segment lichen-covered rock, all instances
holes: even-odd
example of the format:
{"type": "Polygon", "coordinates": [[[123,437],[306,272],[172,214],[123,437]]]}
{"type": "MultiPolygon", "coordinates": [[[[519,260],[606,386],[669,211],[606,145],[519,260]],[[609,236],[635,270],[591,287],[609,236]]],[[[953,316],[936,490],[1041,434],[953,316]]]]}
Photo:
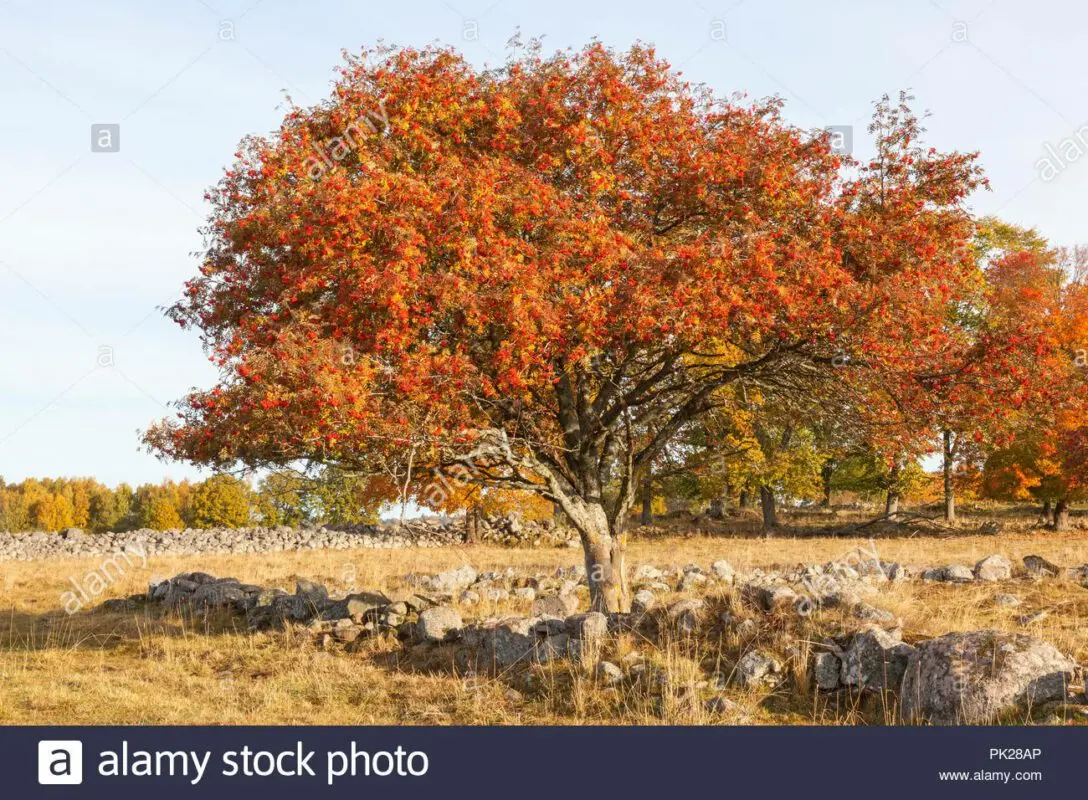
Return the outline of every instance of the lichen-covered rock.
{"type": "Polygon", "coordinates": [[[679,592],[689,592],[698,589],[706,584],[708,580],[706,576],[698,572],[688,571],[683,574],[677,583],[676,590],[679,592]]]}
{"type": "Polygon", "coordinates": [[[667,617],[677,631],[685,635],[694,633],[698,628],[706,609],[706,602],[700,598],[690,598],[675,602],[667,609],[667,617]]]}
{"type": "Polygon", "coordinates": [[[818,689],[828,691],[838,689],[840,685],[841,660],[832,652],[817,652],[813,658],[813,681],[818,689]]]}
{"type": "Polygon", "coordinates": [[[641,589],[634,594],[632,601],[631,608],[634,613],[645,613],[654,608],[657,604],[657,599],[655,594],[651,591],[647,589],[641,589]]]}
{"type": "Polygon", "coordinates": [[[577,612],[579,602],[577,597],[570,594],[565,595],[558,594],[539,597],[532,604],[532,615],[537,616],[544,616],[567,617],[577,612]]]}
{"type": "Polygon", "coordinates": [[[472,585],[477,579],[477,572],[471,565],[466,564],[457,568],[439,573],[424,581],[424,585],[432,591],[440,593],[453,594],[472,585]]]}
{"type": "Polygon", "coordinates": [[[540,621],[537,617],[512,617],[500,621],[486,632],[483,643],[485,657],[499,667],[507,667],[520,661],[530,659],[534,653],[537,637],[534,629],[540,621]]]}
{"type": "Polygon", "coordinates": [[[947,566],[931,568],[924,570],[921,576],[923,581],[936,582],[964,583],[973,581],[975,578],[974,571],[965,565],[950,565],[947,566]]]}
{"type": "Polygon", "coordinates": [[[1012,564],[1007,558],[999,554],[995,554],[982,559],[974,567],[974,578],[981,581],[994,582],[1009,580],[1012,576],[1012,564]]]}
{"type": "Polygon", "coordinates": [[[1036,555],[1028,555],[1023,558],[1023,563],[1029,574],[1038,577],[1052,577],[1057,576],[1060,572],[1060,567],[1040,556],[1036,555]]]}
{"type": "Polygon", "coordinates": [[[206,583],[199,585],[192,595],[190,601],[195,608],[223,608],[231,606],[244,607],[248,595],[237,580],[229,578],[210,583],[206,583]]]}
{"type": "Polygon", "coordinates": [[[753,650],[744,654],[737,663],[735,675],[741,685],[750,688],[777,684],[781,678],[782,668],[781,663],[771,655],[759,650],[753,650]]]}
{"type": "Polygon", "coordinates": [[[840,678],[843,684],[867,691],[898,690],[913,648],[902,642],[898,631],[888,631],[878,627],[872,627],[855,635],[843,655],[840,678]]]}
{"type": "Polygon", "coordinates": [[[296,588],[295,592],[296,596],[304,599],[314,607],[319,609],[329,598],[328,589],[323,585],[307,580],[300,579],[296,583],[296,588]]]}
{"type": "Polygon", "coordinates": [[[798,597],[796,592],[788,586],[779,585],[746,584],[742,590],[742,596],[755,606],[765,611],[770,611],[792,607],[798,597]]]}
{"type": "Polygon", "coordinates": [[[632,576],[632,580],[636,583],[659,581],[665,574],[658,568],[648,564],[638,565],[632,576]]]}
{"type": "Polygon", "coordinates": [[[444,642],[455,638],[463,624],[460,613],[456,609],[446,606],[434,606],[423,611],[419,614],[416,626],[416,637],[418,641],[431,644],[444,642]]]}
{"type": "Polygon", "coordinates": [[[621,668],[612,662],[604,661],[600,661],[596,667],[596,674],[599,680],[603,685],[610,686],[614,686],[623,682],[624,674],[621,668]]]}
{"type": "Polygon", "coordinates": [[[587,646],[598,646],[607,635],[609,630],[608,616],[598,612],[588,612],[570,616],[565,621],[565,630],[573,638],[581,641],[587,646]]]}
{"type": "Polygon", "coordinates": [[[995,722],[1005,713],[1064,698],[1076,668],[1075,663],[1048,643],[1030,636],[989,630],[949,634],[920,643],[912,653],[904,675],[901,691],[902,714],[907,721],[947,725],[954,724],[987,724],[995,722]]]}
{"type": "Polygon", "coordinates": [[[714,562],[711,566],[711,572],[717,580],[731,585],[735,579],[735,570],[729,561],[722,559],[714,562]]]}

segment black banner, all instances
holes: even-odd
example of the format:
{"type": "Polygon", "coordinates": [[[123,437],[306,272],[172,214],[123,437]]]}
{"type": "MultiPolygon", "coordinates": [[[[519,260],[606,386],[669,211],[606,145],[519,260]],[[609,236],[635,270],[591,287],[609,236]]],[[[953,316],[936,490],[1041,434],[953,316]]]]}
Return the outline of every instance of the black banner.
{"type": "Polygon", "coordinates": [[[880,798],[958,797],[1037,796],[1040,790],[1083,793],[1086,728],[756,727],[490,727],[178,727],[0,728],[0,759],[4,773],[0,795],[13,798],[36,797],[184,798],[393,797],[408,800],[440,797],[511,797],[523,800],[564,797],[675,798],[678,792],[698,792],[705,797],[723,797],[749,791],[770,799],[804,791],[815,797],[871,793],[880,798]]]}

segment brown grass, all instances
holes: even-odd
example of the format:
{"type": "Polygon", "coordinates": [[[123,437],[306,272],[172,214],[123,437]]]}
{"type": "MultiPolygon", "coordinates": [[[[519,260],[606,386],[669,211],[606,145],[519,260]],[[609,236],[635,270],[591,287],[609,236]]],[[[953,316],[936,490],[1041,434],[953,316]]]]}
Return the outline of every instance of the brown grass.
{"type": "MultiPolygon", "coordinates": [[[[827,611],[800,625],[774,616],[759,618],[755,636],[742,640],[732,633],[711,630],[702,641],[666,640],[653,645],[631,633],[607,643],[604,655],[614,660],[645,659],[648,678],[613,689],[600,686],[590,664],[563,662],[497,676],[461,676],[444,649],[421,655],[388,640],[369,642],[351,652],[338,647],[324,651],[298,632],[249,634],[228,618],[203,619],[143,611],[137,614],[64,613],[61,596],[103,559],[3,563],[0,588],[0,724],[530,724],[881,723],[895,720],[891,698],[856,698],[835,704],[807,690],[807,652],[813,640],[860,627],[843,612],[827,611]],[[738,707],[723,714],[706,711],[704,699],[718,693],[717,676],[728,676],[740,654],[755,645],[779,653],[793,674],[792,691],[754,692],[731,687],[723,691],[738,707]]],[[[98,600],[144,591],[150,576],[200,570],[249,582],[292,588],[297,576],[322,581],[337,595],[354,588],[397,590],[406,572],[431,572],[469,562],[480,571],[511,566],[527,571],[550,571],[579,561],[575,550],[517,550],[477,547],[403,551],[381,550],[151,558],[146,568],[132,568],[98,600]]],[[[951,631],[985,628],[1024,632],[1016,617],[1049,607],[1053,613],[1027,629],[1088,663],[1088,591],[1072,583],[1017,581],[1002,585],[947,586],[909,582],[882,590],[871,602],[900,616],[908,642],[951,631]],[[990,600],[997,591],[1017,594],[1024,602],[1018,610],[995,606],[990,600]]],[[[691,535],[631,542],[630,562],[671,566],[728,558],[739,570],[840,559],[868,542],[863,538],[789,537],[764,538],[691,535]]],[[[968,564],[997,551],[1015,561],[1033,552],[1063,566],[1088,562],[1085,535],[1022,531],[996,536],[881,538],[876,543],[881,558],[911,564],[968,564]]],[[[474,608],[468,615],[528,611],[525,601],[474,608]]],[[[753,618],[734,598],[724,594],[713,601],[753,618]]]]}

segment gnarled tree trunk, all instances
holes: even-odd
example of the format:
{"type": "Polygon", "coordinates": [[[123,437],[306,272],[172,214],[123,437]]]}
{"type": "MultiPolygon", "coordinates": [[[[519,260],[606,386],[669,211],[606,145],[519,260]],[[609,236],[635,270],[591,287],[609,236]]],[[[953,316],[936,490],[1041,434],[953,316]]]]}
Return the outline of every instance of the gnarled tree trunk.
{"type": "Polygon", "coordinates": [[[567,512],[579,533],[583,547],[587,580],[590,592],[591,610],[607,613],[614,611],[630,611],[630,596],[626,576],[626,534],[613,529],[603,505],[597,502],[578,502],[567,512]]]}

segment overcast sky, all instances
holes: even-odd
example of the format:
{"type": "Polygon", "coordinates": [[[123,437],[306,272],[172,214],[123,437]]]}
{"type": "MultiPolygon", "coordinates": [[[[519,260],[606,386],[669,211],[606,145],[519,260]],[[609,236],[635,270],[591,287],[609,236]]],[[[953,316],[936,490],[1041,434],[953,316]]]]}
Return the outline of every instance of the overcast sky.
{"type": "Polygon", "coordinates": [[[1059,244],[1083,241],[1088,192],[1088,165],[1076,162],[1088,141],[1088,105],[1083,60],[1088,3],[1003,0],[922,0],[590,2],[495,0],[390,3],[323,0],[172,0],[168,2],[0,0],[0,153],[0,349],[0,475],[11,481],[30,476],[94,476],[110,484],[197,475],[184,464],[165,464],[140,449],[137,433],[191,386],[209,386],[215,376],[195,337],[164,319],[157,308],[173,301],[196,268],[204,189],[216,181],[244,134],[271,132],[282,118],[284,91],[303,106],[325,97],[341,52],[384,41],[403,45],[452,44],[477,64],[502,62],[506,42],[519,28],[525,36],[543,35],[549,49],[581,46],[595,36],[619,48],[644,40],[689,77],[720,91],[783,96],[788,120],[805,127],[855,125],[855,152],[864,156],[868,145],[864,128],[873,102],[882,94],[912,88],[920,109],[929,109],[929,142],[942,149],[979,150],[994,190],[974,198],[975,209],[1038,228],[1059,244]],[[91,152],[91,124],[119,124],[119,153],[91,152]]]}

